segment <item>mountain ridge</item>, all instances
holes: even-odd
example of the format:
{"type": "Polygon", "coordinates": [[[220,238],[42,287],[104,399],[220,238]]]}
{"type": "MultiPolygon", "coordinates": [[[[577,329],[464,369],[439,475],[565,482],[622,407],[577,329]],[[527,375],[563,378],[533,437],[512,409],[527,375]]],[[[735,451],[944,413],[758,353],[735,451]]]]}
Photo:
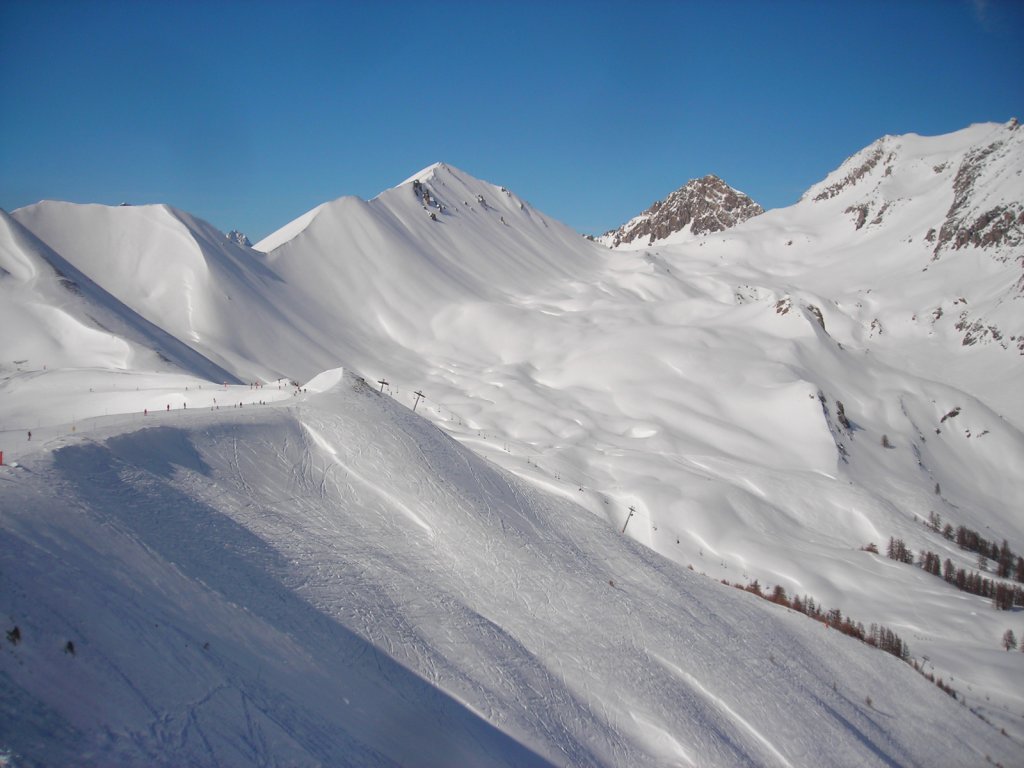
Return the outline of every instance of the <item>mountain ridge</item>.
{"type": "MultiPolygon", "coordinates": [[[[47,206],[13,213],[38,229],[37,238],[88,278],[117,289],[117,300],[251,386],[225,386],[183,360],[172,373],[139,356],[113,371],[102,345],[79,344],[75,364],[95,360],[91,370],[44,367],[46,351],[0,366],[0,437],[11,461],[38,450],[34,471],[49,472],[46,455],[76,441],[75,419],[120,445],[146,447],[122,477],[168,477],[176,490],[278,543],[302,541],[302,527],[382,527],[403,541],[425,535],[432,543],[406,553],[424,590],[439,590],[452,567],[428,533],[447,524],[442,489],[477,459],[439,447],[444,433],[529,490],[488,495],[505,482],[490,474],[459,519],[474,530],[493,518],[495,498],[510,499],[503,532],[465,545],[499,552],[543,522],[533,508],[587,510],[586,531],[606,530],[624,539],[614,558],[649,561],[669,575],[684,570],[841,609],[848,619],[895,629],[932,676],[954,679],[958,700],[1020,740],[1019,656],[998,647],[1007,626],[1024,635],[1018,616],[915,565],[873,553],[890,538],[976,573],[978,558],[930,524],[934,517],[1024,549],[1016,501],[1024,495],[1024,407],[1015,393],[1024,382],[1016,341],[1024,335],[1015,303],[1019,256],[1013,226],[991,238],[992,210],[1024,200],[1020,179],[1024,154],[1013,126],[984,125],[943,137],[889,136],[855,154],[792,205],[701,236],[682,230],[646,246],[603,248],[537,210],[509,190],[438,162],[368,201],[348,196],[324,203],[279,230],[266,252],[238,247],[210,226],[181,212],[47,206]],[[340,365],[353,372],[346,384],[366,400],[316,391],[311,403],[301,383],[340,365]],[[197,419],[186,451],[179,432],[120,438],[151,423],[156,410],[168,419],[197,419]],[[410,486],[401,466],[418,456],[412,448],[391,453],[397,433],[414,434],[430,468],[410,486]],[[387,412],[353,422],[345,409],[379,400],[387,412]],[[203,490],[211,475],[204,467],[218,467],[217,492],[203,490]],[[948,220],[953,228],[935,258],[939,231],[948,220]],[[337,493],[336,519],[320,502],[337,493]],[[252,429],[224,432],[236,417],[252,429]]],[[[321,609],[337,611],[356,598],[367,616],[378,597],[403,618],[388,630],[345,613],[344,624],[463,702],[463,652],[506,672],[549,681],[548,672],[496,650],[530,646],[527,629],[501,618],[513,602],[473,603],[471,626],[503,639],[492,646],[454,645],[426,624],[431,604],[404,589],[383,589],[393,566],[378,552],[367,575],[344,571],[354,586],[346,593],[274,561],[301,583],[315,583],[321,609]],[[395,636],[424,651],[394,650],[395,636]]],[[[609,737],[643,745],[633,759],[731,764],[721,743],[702,753],[691,735],[672,746],[676,710],[655,713],[636,706],[609,737]]],[[[689,657],[647,661],[698,697],[694,718],[719,723],[725,706],[752,723],[733,680],[714,681],[694,672],[711,650],[702,646],[689,657]]],[[[508,709],[490,699],[503,685],[491,680],[473,707],[493,724],[520,705],[529,688],[517,686],[508,709]]],[[[567,725],[562,746],[586,755],[603,738],[597,725],[567,725]]],[[[67,478],[98,515],[107,515],[76,459],[67,478]]],[[[903,730],[886,756],[933,754],[903,730]]],[[[20,256],[14,252],[0,284],[24,294],[20,256]]],[[[557,716],[571,722],[587,678],[583,672],[557,716]]],[[[449,608],[496,588],[465,584],[446,598],[449,608]]],[[[533,566],[525,555],[498,573],[521,585],[533,566]]],[[[629,579],[617,570],[587,583],[620,590],[629,579]]],[[[588,619],[588,632],[611,647],[623,640],[588,619]]],[[[858,689],[849,716],[876,717],[858,689]]],[[[754,763],[780,762],[755,736],[754,763]]],[[[777,647],[766,665],[797,663],[777,647]]],[[[548,743],[527,725],[523,743],[548,743]]],[[[548,605],[531,592],[527,613],[548,605]]],[[[331,373],[307,388],[330,390],[331,373]]]]}

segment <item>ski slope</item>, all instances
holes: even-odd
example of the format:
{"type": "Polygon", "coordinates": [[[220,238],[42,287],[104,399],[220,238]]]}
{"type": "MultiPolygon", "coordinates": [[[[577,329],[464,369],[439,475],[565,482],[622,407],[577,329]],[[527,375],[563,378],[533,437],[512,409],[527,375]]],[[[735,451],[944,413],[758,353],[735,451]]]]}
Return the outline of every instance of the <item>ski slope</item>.
{"type": "Polygon", "coordinates": [[[985,754],[1011,765],[1011,745],[904,664],[804,617],[687,571],[618,533],[575,504],[544,494],[469,451],[390,398],[347,375],[270,406],[157,414],[148,425],[109,421],[88,432],[36,442],[15,468],[3,468],[3,614],[18,617],[22,641],[3,650],[5,747],[32,763],[351,765],[811,765],[925,765],[980,764],[985,754]]]}

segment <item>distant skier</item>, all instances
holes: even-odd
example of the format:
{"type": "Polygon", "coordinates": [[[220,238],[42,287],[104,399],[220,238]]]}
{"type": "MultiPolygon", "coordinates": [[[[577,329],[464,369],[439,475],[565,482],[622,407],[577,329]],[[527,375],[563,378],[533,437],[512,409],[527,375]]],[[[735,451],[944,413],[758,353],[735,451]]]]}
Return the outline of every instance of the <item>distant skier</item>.
{"type": "Polygon", "coordinates": [[[32,435],[31,431],[28,431],[27,436],[28,441],[31,441],[32,437],[32,435]]]}

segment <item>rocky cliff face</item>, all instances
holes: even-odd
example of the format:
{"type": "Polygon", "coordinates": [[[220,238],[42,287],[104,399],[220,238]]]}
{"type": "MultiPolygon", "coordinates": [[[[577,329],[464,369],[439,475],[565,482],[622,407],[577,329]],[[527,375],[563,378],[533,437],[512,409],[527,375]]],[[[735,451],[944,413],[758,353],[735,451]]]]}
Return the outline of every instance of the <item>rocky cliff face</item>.
{"type": "Polygon", "coordinates": [[[763,208],[744,193],[735,190],[715,175],[708,175],[702,178],[692,180],[671,194],[664,200],[655,202],[650,208],[617,229],[604,234],[600,239],[613,247],[640,239],[645,239],[649,242],[662,239],[673,233],[688,229],[694,234],[704,234],[727,229],[763,212],[763,208]]]}
{"type": "MultiPolygon", "coordinates": [[[[934,258],[938,259],[944,249],[958,249],[970,246],[981,248],[1005,247],[1014,250],[1024,244],[1024,200],[1005,195],[1002,199],[990,199],[986,192],[1005,176],[1020,174],[1021,159],[1024,155],[1024,135],[1017,120],[1013,119],[1005,125],[1005,131],[988,144],[974,148],[966,154],[960,164],[953,182],[954,200],[938,233],[938,240],[934,250],[934,258]]],[[[996,256],[1004,261],[1012,254],[1000,251],[996,256]]]]}

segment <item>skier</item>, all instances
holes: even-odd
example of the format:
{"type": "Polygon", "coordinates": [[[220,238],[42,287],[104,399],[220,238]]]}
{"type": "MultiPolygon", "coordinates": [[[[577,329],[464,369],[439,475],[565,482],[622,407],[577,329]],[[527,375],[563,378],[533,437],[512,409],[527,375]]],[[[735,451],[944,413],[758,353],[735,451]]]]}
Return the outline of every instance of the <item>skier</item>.
{"type": "Polygon", "coordinates": [[[27,436],[28,441],[31,441],[32,437],[32,435],[31,431],[28,431],[27,436]]]}

